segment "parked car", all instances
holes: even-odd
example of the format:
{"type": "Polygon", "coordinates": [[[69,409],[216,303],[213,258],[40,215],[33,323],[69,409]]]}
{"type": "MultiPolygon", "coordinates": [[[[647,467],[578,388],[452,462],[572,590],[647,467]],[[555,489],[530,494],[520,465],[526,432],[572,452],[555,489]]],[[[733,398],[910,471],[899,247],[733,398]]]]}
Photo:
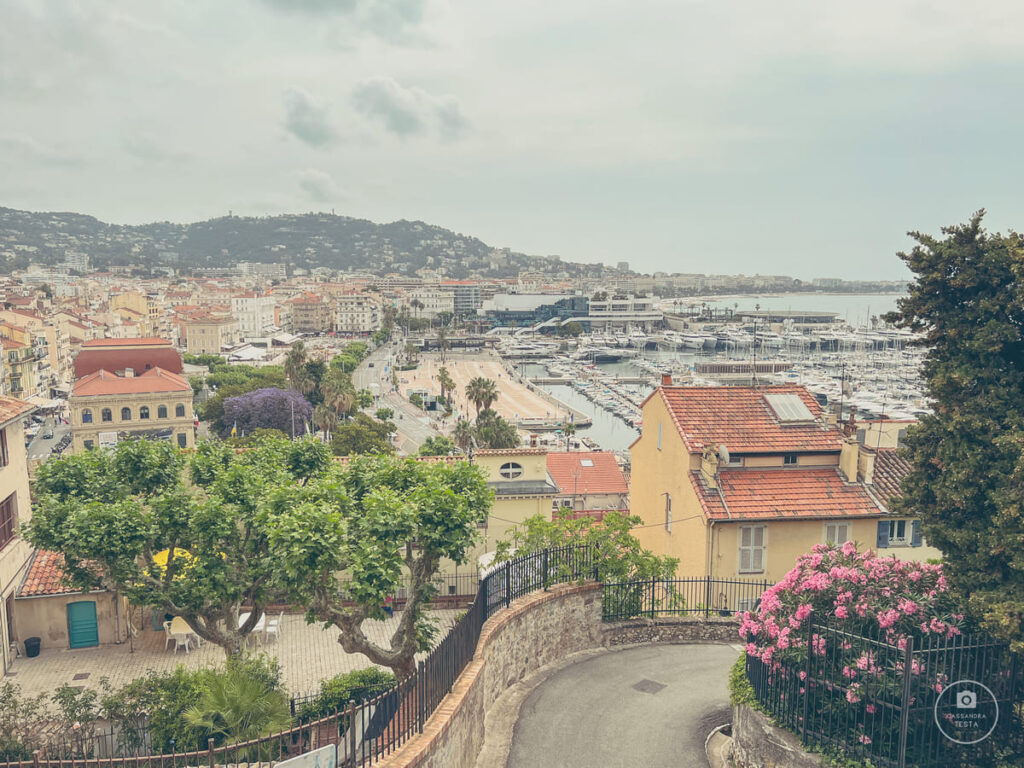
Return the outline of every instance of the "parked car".
{"type": "Polygon", "coordinates": [[[42,434],[43,439],[51,439],[54,437],[54,433],[52,429],[48,429],[42,434]]]}

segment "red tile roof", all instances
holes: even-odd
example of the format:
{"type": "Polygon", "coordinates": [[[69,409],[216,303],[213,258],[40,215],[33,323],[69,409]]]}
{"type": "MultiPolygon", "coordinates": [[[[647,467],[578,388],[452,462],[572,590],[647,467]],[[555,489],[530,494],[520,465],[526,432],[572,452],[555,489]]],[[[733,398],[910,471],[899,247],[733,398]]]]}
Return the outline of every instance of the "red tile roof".
{"type": "Polygon", "coordinates": [[[36,406],[22,400],[8,396],[0,396],[0,427],[4,426],[19,418],[26,416],[37,408],[36,406]]]}
{"type": "Polygon", "coordinates": [[[191,391],[191,387],[183,377],[155,366],[139,376],[129,377],[118,376],[105,370],[101,370],[77,380],[74,385],[72,395],[76,397],[91,396],[104,396],[126,394],[191,391]]]}
{"type": "Polygon", "coordinates": [[[880,499],[885,503],[902,495],[901,481],[912,469],[911,463],[899,455],[895,449],[877,449],[872,477],[876,492],[880,499]]]}
{"type": "Polygon", "coordinates": [[[860,483],[846,483],[836,467],[800,469],[750,469],[720,470],[719,475],[720,493],[708,486],[700,471],[690,471],[691,481],[707,517],[717,520],[740,519],[841,518],[880,515],[884,512],[860,483]]]}
{"type": "Polygon", "coordinates": [[[567,452],[547,453],[547,466],[548,472],[563,494],[624,494],[629,492],[628,485],[613,453],[605,451],[598,452],[567,452]],[[589,466],[585,465],[584,461],[589,462],[589,466]]]}
{"type": "Polygon", "coordinates": [[[101,370],[118,372],[130,368],[136,371],[143,371],[149,368],[158,367],[173,373],[179,373],[183,370],[182,359],[169,340],[154,338],[138,338],[136,339],[94,339],[83,342],[80,353],[74,359],[74,374],[77,379],[101,370]]]}
{"type": "Polygon", "coordinates": [[[707,446],[723,443],[732,454],[798,452],[838,452],[841,448],[841,435],[837,428],[824,425],[822,407],[804,387],[793,385],[759,387],[714,386],[710,387],[662,386],[652,395],[662,398],[689,452],[700,452],[707,446]],[[797,395],[814,417],[815,422],[781,423],[763,396],[770,394],[781,395],[790,394],[797,395]]]}
{"type": "Polygon", "coordinates": [[[65,563],[64,554],[44,550],[40,550],[34,555],[18,595],[24,597],[61,595],[74,593],[80,591],[66,584],[64,567],[65,563]]]}

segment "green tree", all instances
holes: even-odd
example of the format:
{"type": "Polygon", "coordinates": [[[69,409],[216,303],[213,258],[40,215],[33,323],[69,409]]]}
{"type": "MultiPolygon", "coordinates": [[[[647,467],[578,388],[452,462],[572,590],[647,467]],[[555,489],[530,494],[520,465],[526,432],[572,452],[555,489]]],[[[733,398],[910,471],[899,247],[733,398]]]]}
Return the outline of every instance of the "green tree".
{"type": "Polygon", "coordinates": [[[334,410],[325,404],[321,404],[316,406],[313,412],[312,420],[314,425],[319,429],[323,431],[325,440],[329,442],[331,431],[338,421],[338,417],[334,410]]]}
{"type": "Polygon", "coordinates": [[[458,449],[454,442],[448,437],[438,435],[428,437],[420,447],[418,452],[420,456],[443,456],[456,453],[458,449]]]}
{"type": "Polygon", "coordinates": [[[363,653],[374,663],[391,668],[400,679],[414,672],[415,654],[429,646],[436,631],[425,611],[436,590],[432,582],[444,557],[461,564],[478,536],[477,527],[487,516],[493,497],[479,468],[464,463],[430,463],[384,457],[360,457],[299,489],[291,488],[276,494],[270,501],[280,520],[273,533],[273,548],[290,597],[308,609],[307,619],[340,629],[339,642],[347,653],[363,653]],[[407,586],[409,599],[386,646],[363,631],[365,619],[383,619],[385,600],[407,586]],[[345,594],[339,593],[337,576],[340,572],[347,576],[345,594]]]}
{"type": "Polygon", "coordinates": [[[965,224],[944,228],[942,238],[911,232],[918,245],[900,257],[916,275],[908,294],[884,320],[923,334],[920,343],[928,348],[923,370],[928,396],[936,409],[907,431],[904,451],[913,468],[902,483],[903,495],[894,505],[899,512],[920,514],[925,537],[944,553],[944,570],[951,584],[989,631],[1012,642],[1018,651],[1024,648],[1024,501],[1020,490],[1024,485],[1024,267],[1024,242],[1020,234],[990,234],[982,228],[983,210],[965,224]]]}
{"type": "Polygon", "coordinates": [[[450,374],[449,370],[443,366],[439,369],[438,376],[438,382],[441,389],[441,398],[447,400],[447,395],[455,390],[456,385],[450,374]]]}
{"type": "Polygon", "coordinates": [[[566,441],[566,451],[570,450],[571,438],[576,435],[577,430],[574,423],[564,423],[562,426],[562,433],[566,441]]]}
{"type": "Polygon", "coordinates": [[[520,443],[520,437],[515,425],[499,416],[496,412],[490,409],[486,409],[479,414],[474,427],[474,434],[479,447],[487,449],[505,449],[517,447],[520,443]]]}
{"type": "Polygon", "coordinates": [[[184,720],[207,738],[212,738],[219,744],[240,742],[258,738],[288,727],[292,721],[289,703],[285,693],[265,680],[251,674],[241,665],[230,663],[224,673],[208,673],[202,677],[198,701],[184,713],[184,720]]]}
{"type": "Polygon", "coordinates": [[[303,342],[297,341],[290,349],[286,356],[284,366],[284,372],[290,387],[304,395],[312,391],[315,385],[305,365],[309,362],[308,351],[303,342]]]}
{"type": "Polygon", "coordinates": [[[277,567],[268,550],[267,528],[273,525],[261,506],[265,496],[278,486],[304,483],[332,463],[326,447],[316,441],[264,440],[241,454],[221,442],[202,442],[189,458],[168,443],[151,441],[123,442],[111,451],[92,451],[45,463],[37,472],[33,516],[25,532],[32,545],[63,553],[70,583],[83,590],[102,586],[123,593],[136,605],[154,606],[158,611],[181,616],[197,635],[222,647],[229,656],[239,653],[270,598],[277,567]],[[239,627],[238,618],[242,605],[250,606],[250,618],[239,627]]]}
{"type": "Polygon", "coordinates": [[[675,558],[659,556],[643,548],[638,540],[630,532],[631,528],[642,524],[642,518],[613,511],[606,513],[600,522],[588,515],[573,519],[570,508],[564,507],[550,519],[541,514],[528,518],[513,530],[510,537],[498,544],[496,562],[568,545],[587,545],[593,548],[595,573],[598,580],[612,582],[673,578],[678,564],[675,558]]]}
{"type": "Polygon", "coordinates": [[[368,408],[373,405],[373,395],[371,391],[367,389],[359,389],[356,394],[356,402],[359,408],[363,409],[368,408]]]}
{"type": "Polygon", "coordinates": [[[374,416],[378,421],[389,421],[393,419],[395,414],[393,409],[385,407],[376,409],[374,416]]]}
{"type": "Polygon", "coordinates": [[[474,438],[474,432],[472,423],[465,419],[459,419],[455,425],[453,432],[453,439],[457,446],[465,451],[469,449],[474,438]]]}
{"type": "Polygon", "coordinates": [[[336,426],[330,444],[333,455],[346,456],[369,454],[390,454],[395,452],[391,442],[391,436],[397,429],[394,423],[387,421],[377,421],[362,413],[357,413],[353,419],[336,426]]]}
{"type": "Polygon", "coordinates": [[[409,402],[418,408],[423,409],[423,403],[422,396],[418,393],[413,392],[409,397],[409,402]]]}
{"type": "Polygon", "coordinates": [[[324,405],[333,410],[337,419],[351,413],[357,402],[357,395],[350,376],[338,367],[331,367],[325,375],[321,383],[321,388],[324,405]]]}
{"type": "Polygon", "coordinates": [[[583,326],[577,321],[572,321],[561,327],[565,335],[576,337],[580,336],[583,332],[583,326]]]}
{"type": "Polygon", "coordinates": [[[489,409],[492,404],[498,399],[498,393],[496,385],[493,380],[482,377],[475,377],[468,382],[465,389],[466,396],[475,406],[477,417],[479,418],[481,411],[489,409]]]}

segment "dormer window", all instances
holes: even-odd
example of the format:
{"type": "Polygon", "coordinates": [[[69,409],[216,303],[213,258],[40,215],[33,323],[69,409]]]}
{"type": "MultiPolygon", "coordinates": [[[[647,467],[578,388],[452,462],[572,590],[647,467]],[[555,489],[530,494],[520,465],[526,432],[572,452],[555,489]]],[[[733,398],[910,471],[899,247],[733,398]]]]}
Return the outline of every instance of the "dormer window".
{"type": "Polygon", "coordinates": [[[523,473],[523,466],[514,462],[508,462],[500,466],[499,473],[503,478],[511,480],[520,477],[523,473]]]}
{"type": "Polygon", "coordinates": [[[786,466],[795,466],[798,462],[798,458],[796,454],[786,454],[783,458],[783,464],[786,466]]]}

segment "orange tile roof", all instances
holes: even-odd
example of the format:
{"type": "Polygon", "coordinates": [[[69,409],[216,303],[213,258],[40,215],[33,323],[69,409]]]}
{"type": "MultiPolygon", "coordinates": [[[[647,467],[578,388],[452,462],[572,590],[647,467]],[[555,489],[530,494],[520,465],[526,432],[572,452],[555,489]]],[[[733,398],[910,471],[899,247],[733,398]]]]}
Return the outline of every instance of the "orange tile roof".
{"type": "Polygon", "coordinates": [[[548,472],[562,493],[584,494],[626,494],[629,489],[624,476],[616,461],[613,453],[605,451],[596,452],[560,452],[547,454],[547,466],[548,472]],[[583,464],[584,459],[589,462],[589,467],[583,464]]]}
{"type": "Polygon", "coordinates": [[[183,377],[154,366],[141,375],[130,377],[122,377],[102,369],[76,380],[72,393],[75,397],[92,396],[104,396],[124,394],[191,391],[191,387],[183,377]]]}
{"type": "Polygon", "coordinates": [[[5,426],[16,419],[26,416],[37,408],[30,403],[10,396],[0,396],[0,427],[5,426]]]}
{"type": "Polygon", "coordinates": [[[706,515],[715,520],[740,519],[777,519],[842,518],[878,515],[885,513],[861,483],[846,483],[835,466],[818,468],[796,468],[720,470],[719,475],[720,493],[708,486],[700,471],[690,471],[691,481],[706,515]]]}
{"type": "Polygon", "coordinates": [[[75,593],[79,590],[66,584],[64,567],[65,563],[64,554],[43,550],[38,550],[34,556],[18,595],[22,597],[43,596],[49,596],[75,593]]]}
{"type": "Polygon", "coordinates": [[[901,481],[912,469],[911,463],[899,455],[895,449],[878,449],[876,453],[872,478],[878,496],[885,504],[891,499],[902,495],[901,481]]]}
{"type": "Polygon", "coordinates": [[[823,421],[823,410],[815,398],[804,387],[793,385],[759,387],[714,386],[710,387],[662,386],[650,397],[661,396],[688,451],[701,452],[707,445],[724,444],[732,454],[796,452],[838,452],[841,448],[841,434],[835,427],[826,426],[823,421]],[[782,424],[764,398],[768,394],[795,394],[801,399],[816,420],[812,423],[782,424]]]}

